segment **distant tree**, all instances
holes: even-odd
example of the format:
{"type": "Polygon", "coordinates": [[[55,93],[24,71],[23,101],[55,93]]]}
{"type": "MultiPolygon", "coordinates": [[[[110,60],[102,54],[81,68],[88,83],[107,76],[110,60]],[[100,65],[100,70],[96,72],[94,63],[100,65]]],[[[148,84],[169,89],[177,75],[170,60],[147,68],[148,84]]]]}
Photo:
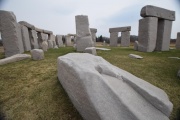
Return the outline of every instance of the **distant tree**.
{"type": "Polygon", "coordinates": [[[102,34],[99,38],[99,42],[103,42],[102,34]]]}

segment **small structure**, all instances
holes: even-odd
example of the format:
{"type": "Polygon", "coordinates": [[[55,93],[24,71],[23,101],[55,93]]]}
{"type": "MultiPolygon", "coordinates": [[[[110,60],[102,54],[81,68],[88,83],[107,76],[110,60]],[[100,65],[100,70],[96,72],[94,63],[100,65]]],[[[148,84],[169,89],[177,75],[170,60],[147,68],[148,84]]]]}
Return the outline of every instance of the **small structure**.
{"type": "Polygon", "coordinates": [[[118,42],[118,33],[121,32],[121,45],[122,47],[126,47],[130,46],[130,32],[128,31],[131,31],[131,26],[126,26],[128,27],[121,27],[113,28],[109,28],[110,36],[110,46],[116,47],[118,45],[117,40],[118,42]]]}

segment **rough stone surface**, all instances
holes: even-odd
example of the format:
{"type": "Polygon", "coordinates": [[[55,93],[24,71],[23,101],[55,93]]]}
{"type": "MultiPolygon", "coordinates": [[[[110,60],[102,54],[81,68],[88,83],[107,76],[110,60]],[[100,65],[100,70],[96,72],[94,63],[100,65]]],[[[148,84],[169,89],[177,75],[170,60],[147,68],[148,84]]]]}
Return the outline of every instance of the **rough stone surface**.
{"type": "Polygon", "coordinates": [[[145,17],[147,18],[141,19],[139,21],[139,25],[138,40],[138,51],[146,52],[150,52],[154,51],[156,46],[157,30],[158,18],[152,17],[145,17]]]}
{"type": "Polygon", "coordinates": [[[141,16],[144,17],[156,17],[169,20],[174,21],[175,19],[175,11],[173,11],[162,8],[150,5],[146,5],[148,6],[144,6],[141,10],[141,16]]]}
{"type": "Polygon", "coordinates": [[[89,53],[94,55],[98,54],[96,52],[96,48],[94,47],[90,47],[86,48],[84,52],[87,53],[89,53]]]}
{"type": "Polygon", "coordinates": [[[44,51],[41,49],[35,49],[31,50],[32,59],[35,60],[40,60],[44,59],[44,51]]]}
{"type": "Polygon", "coordinates": [[[48,49],[48,45],[47,41],[43,41],[42,43],[42,47],[43,51],[47,51],[48,49]]]}
{"type": "Polygon", "coordinates": [[[71,36],[67,35],[65,37],[65,45],[68,46],[72,46],[71,41],[71,36]]]}
{"type": "Polygon", "coordinates": [[[48,45],[48,48],[53,48],[53,41],[49,40],[47,41],[48,45]]]}
{"type": "Polygon", "coordinates": [[[5,56],[8,57],[9,57],[16,54],[22,53],[24,52],[22,39],[21,36],[21,32],[20,25],[17,23],[16,18],[16,17],[13,12],[11,12],[0,10],[0,27],[1,35],[3,43],[4,50],[5,52],[5,56]]]}
{"type": "Polygon", "coordinates": [[[29,34],[30,38],[31,46],[32,49],[38,49],[39,47],[38,41],[37,38],[37,34],[35,30],[29,30],[29,34]]]}
{"type": "Polygon", "coordinates": [[[42,33],[43,31],[44,30],[36,27],[35,26],[35,31],[40,32],[42,33]]]}
{"type": "Polygon", "coordinates": [[[96,46],[96,35],[97,29],[93,28],[90,28],[92,39],[94,43],[93,46],[96,46]]]}
{"type": "Polygon", "coordinates": [[[76,50],[80,52],[80,51],[84,51],[85,49],[85,48],[89,47],[93,47],[94,43],[92,39],[91,34],[89,27],[89,25],[88,16],[82,15],[77,15],[76,17],[75,15],[76,27],[76,50]]]}
{"type": "Polygon", "coordinates": [[[121,46],[124,47],[129,47],[130,45],[130,32],[128,31],[124,32],[121,32],[121,46]]]}
{"type": "Polygon", "coordinates": [[[53,32],[48,30],[44,30],[42,31],[46,34],[53,34],[53,32]]]}
{"type": "Polygon", "coordinates": [[[135,41],[134,44],[134,50],[138,51],[138,41],[135,41]]]}
{"type": "Polygon", "coordinates": [[[53,49],[56,45],[55,36],[56,35],[50,34],[50,38],[49,41],[50,39],[53,43],[53,49]]]}
{"type": "Polygon", "coordinates": [[[156,49],[154,50],[161,51],[169,51],[170,43],[171,35],[172,25],[172,21],[167,20],[163,20],[159,19],[158,22],[158,29],[157,34],[156,49]]]}
{"type": "Polygon", "coordinates": [[[25,21],[20,21],[19,24],[23,25],[29,28],[30,29],[35,30],[35,26],[25,21]]]}
{"type": "Polygon", "coordinates": [[[110,46],[117,47],[118,45],[118,41],[117,43],[118,39],[118,32],[112,32],[114,33],[110,33],[110,46]]]}
{"type": "Polygon", "coordinates": [[[62,36],[64,35],[56,35],[56,42],[59,48],[60,47],[64,47],[63,41],[62,40],[62,36]]]}
{"type": "Polygon", "coordinates": [[[131,31],[131,26],[128,26],[124,27],[119,27],[113,28],[109,28],[109,31],[110,33],[115,32],[120,32],[131,31]]]}
{"type": "Polygon", "coordinates": [[[46,34],[39,32],[37,33],[38,39],[39,48],[42,48],[42,43],[44,40],[45,42],[47,38],[47,34],[46,34]]]}
{"type": "Polygon", "coordinates": [[[26,51],[30,51],[31,49],[31,43],[30,42],[28,28],[26,26],[22,25],[21,26],[22,39],[23,43],[25,52],[26,51]]]}
{"type": "Polygon", "coordinates": [[[144,58],[138,55],[133,54],[129,54],[129,57],[132,58],[139,59],[141,59],[144,58]]]}
{"type": "Polygon", "coordinates": [[[25,54],[18,54],[11,56],[7,58],[1,59],[0,60],[0,65],[2,65],[15,62],[26,59],[31,58],[31,55],[25,54]]]}
{"type": "Polygon", "coordinates": [[[176,46],[175,44],[176,49],[180,49],[180,32],[177,33],[176,46]]]}
{"type": "Polygon", "coordinates": [[[169,116],[172,110],[173,106],[169,100],[167,95],[164,91],[141,79],[111,64],[105,60],[101,57],[92,55],[87,53],[71,53],[59,57],[57,61],[58,63],[58,78],[63,87],[67,93],[72,102],[76,108],[85,120],[147,120],[169,120],[169,116]]]}

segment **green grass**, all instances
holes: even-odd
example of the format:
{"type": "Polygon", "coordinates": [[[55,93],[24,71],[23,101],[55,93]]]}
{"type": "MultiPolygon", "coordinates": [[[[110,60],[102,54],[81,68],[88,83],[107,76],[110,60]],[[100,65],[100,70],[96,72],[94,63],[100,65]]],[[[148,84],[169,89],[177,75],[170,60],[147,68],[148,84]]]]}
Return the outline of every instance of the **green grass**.
{"type": "MultiPolygon", "coordinates": [[[[25,60],[18,62],[0,66],[0,112],[4,115],[6,119],[21,120],[29,120],[43,119],[52,120],[81,120],[82,118],[73,106],[68,97],[57,78],[57,57],[71,52],[75,52],[72,47],[65,47],[67,48],[53,49],[49,49],[45,54],[45,59],[40,61],[25,60]]],[[[180,68],[180,60],[174,59],[170,59],[167,57],[180,57],[180,50],[171,50],[167,52],[158,52],[146,53],[134,51],[132,47],[128,48],[115,47],[110,51],[98,51],[98,55],[101,56],[114,65],[119,67],[137,76],[164,90],[168,94],[170,101],[174,104],[172,115],[171,113],[170,119],[173,120],[176,118],[176,114],[180,106],[180,78],[177,77],[177,72],[180,68]],[[145,58],[141,59],[142,60],[129,58],[128,56],[130,53],[137,54],[145,58]]],[[[0,52],[0,58],[3,58],[3,54],[0,52]]]]}

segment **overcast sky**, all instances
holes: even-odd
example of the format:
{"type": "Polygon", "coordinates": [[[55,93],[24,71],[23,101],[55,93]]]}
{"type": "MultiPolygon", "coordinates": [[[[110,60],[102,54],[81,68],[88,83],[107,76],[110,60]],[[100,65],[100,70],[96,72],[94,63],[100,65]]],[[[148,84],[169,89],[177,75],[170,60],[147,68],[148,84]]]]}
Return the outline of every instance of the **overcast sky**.
{"type": "Polygon", "coordinates": [[[50,30],[54,32],[54,34],[60,34],[64,35],[70,33],[76,33],[75,28],[75,15],[88,15],[90,26],[90,28],[97,28],[97,36],[102,35],[108,37],[110,36],[109,32],[109,28],[116,27],[131,26],[131,35],[138,35],[138,29],[139,19],[141,19],[140,15],[140,11],[143,6],[148,5],[153,5],[171,10],[176,11],[176,21],[173,22],[171,38],[177,38],[177,32],[180,32],[180,5],[177,0],[0,0],[0,9],[2,10],[13,11],[16,16],[17,21],[26,21],[40,28],[50,30]]]}

